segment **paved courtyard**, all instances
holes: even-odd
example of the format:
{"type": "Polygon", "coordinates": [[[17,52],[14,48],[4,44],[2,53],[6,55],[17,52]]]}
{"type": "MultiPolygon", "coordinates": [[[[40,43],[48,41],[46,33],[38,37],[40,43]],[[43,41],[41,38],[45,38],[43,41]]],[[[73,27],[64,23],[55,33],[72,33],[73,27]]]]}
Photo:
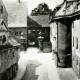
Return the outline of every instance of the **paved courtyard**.
{"type": "Polygon", "coordinates": [[[20,58],[18,63],[19,67],[18,65],[18,70],[17,75],[14,80],[79,80],[77,77],[74,73],[72,69],[70,68],[65,68],[67,69],[63,68],[57,68],[55,65],[53,54],[54,53],[39,53],[39,50],[36,48],[28,48],[27,51],[22,51],[20,54],[20,58]]]}

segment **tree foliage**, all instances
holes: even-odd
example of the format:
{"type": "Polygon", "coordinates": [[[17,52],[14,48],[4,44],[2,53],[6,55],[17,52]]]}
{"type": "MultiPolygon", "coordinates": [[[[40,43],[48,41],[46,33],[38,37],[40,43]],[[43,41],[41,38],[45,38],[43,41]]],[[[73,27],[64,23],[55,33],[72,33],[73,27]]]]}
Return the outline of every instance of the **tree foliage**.
{"type": "Polygon", "coordinates": [[[32,16],[37,15],[47,15],[51,13],[52,11],[53,10],[49,9],[49,7],[46,3],[42,3],[38,5],[37,8],[34,8],[31,13],[32,16]]]}

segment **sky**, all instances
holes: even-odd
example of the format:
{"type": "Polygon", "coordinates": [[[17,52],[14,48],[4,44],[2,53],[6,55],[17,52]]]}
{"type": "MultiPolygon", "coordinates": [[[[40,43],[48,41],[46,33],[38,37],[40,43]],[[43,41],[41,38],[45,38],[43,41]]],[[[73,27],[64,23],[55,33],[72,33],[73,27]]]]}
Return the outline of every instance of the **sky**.
{"type": "MultiPolygon", "coordinates": [[[[64,1],[62,0],[20,0],[22,1],[26,1],[28,3],[26,3],[28,6],[27,5],[28,9],[28,15],[30,15],[31,11],[35,8],[36,8],[38,4],[42,3],[46,3],[49,7],[49,8],[53,10],[55,7],[56,6],[62,3],[64,1]]],[[[18,1],[16,0],[3,0],[6,1],[10,1],[8,2],[13,1],[18,1]]]]}
{"type": "Polygon", "coordinates": [[[28,15],[30,15],[31,11],[35,8],[36,8],[38,4],[43,3],[48,3],[46,4],[50,7],[49,8],[53,10],[55,7],[56,6],[62,3],[64,1],[62,0],[27,0],[28,8],[28,15]]]}

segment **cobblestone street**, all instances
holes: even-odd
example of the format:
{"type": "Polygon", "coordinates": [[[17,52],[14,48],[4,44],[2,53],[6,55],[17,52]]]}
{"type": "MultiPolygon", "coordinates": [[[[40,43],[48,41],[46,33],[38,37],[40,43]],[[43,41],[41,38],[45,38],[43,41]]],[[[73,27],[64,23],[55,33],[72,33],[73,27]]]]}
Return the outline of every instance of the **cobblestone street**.
{"type": "Polygon", "coordinates": [[[17,75],[14,80],[65,80],[65,78],[68,80],[78,80],[77,77],[74,77],[77,75],[73,74],[73,73],[71,69],[66,69],[60,68],[56,69],[58,68],[56,67],[54,62],[53,55],[52,53],[38,53],[39,50],[36,48],[29,48],[27,51],[23,52],[20,53],[20,57],[19,61],[18,65],[19,63],[19,67],[17,75]]]}

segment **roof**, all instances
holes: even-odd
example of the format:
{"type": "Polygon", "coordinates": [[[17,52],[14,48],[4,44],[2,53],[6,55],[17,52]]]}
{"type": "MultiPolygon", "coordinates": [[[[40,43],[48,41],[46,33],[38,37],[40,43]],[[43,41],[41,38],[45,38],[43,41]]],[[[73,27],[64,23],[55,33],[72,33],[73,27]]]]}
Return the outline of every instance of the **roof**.
{"type": "Polygon", "coordinates": [[[80,14],[80,10],[76,11],[76,5],[80,3],[78,2],[79,3],[75,2],[72,4],[70,3],[66,8],[66,1],[57,12],[55,15],[55,17],[53,17],[53,20],[64,19],[64,18],[67,19],[77,16],[80,14]]]}
{"type": "Polygon", "coordinates": [[[18,3],[17,0],[15,1],[9,1],[5,0],[7,1],[3,0],[3,2],[5,6],[8,13],[8,27],[27,27],[27,5],[25,1],[18,3]]]}
{"type": "Polygon", "coordinates": [[[27,26],[30,27],[37,27],[35,28],[39,27],[43,27],[41,25],[32,19],[28,16],[27,19],[27,26]]]}
{"type": "Polygon", "coordinates": [[[20,46],[20,44],[12,37],[11,36],[8,40],[9,44],[11,44],[13,46],[20,46]]]}
{"type": "Polygon", "coordinates": [[[30,18],[36,22],[43,27],[49,27],[49,15],[39,15],[37,16],[29,16],[30,18]]]}

